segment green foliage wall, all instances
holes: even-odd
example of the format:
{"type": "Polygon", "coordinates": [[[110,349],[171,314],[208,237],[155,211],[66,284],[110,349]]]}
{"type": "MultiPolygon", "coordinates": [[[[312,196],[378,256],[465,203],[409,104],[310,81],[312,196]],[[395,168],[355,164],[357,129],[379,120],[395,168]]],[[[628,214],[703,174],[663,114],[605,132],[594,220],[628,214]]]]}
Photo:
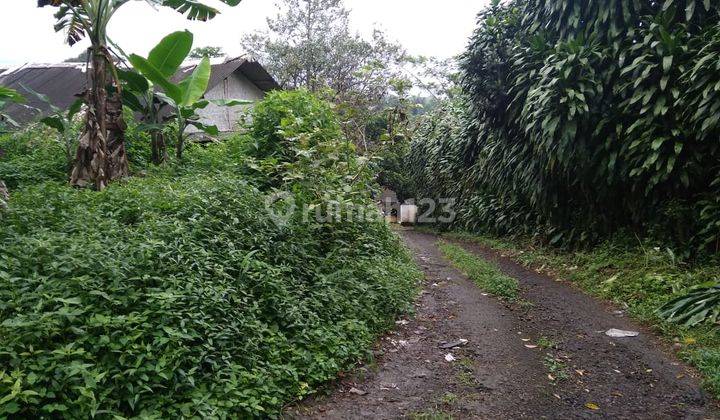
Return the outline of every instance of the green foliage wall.
{"type": "Polygon", "coordinates": [[[421,172],[434,165],[438,180],[419,192],[428,196],[446,195],[459,198],[460,225],[471,228],[534,234],[549,242],[589,241],[623,228],[658,234],[695,247],[717,250],[720,165],[720,28],[717,3],[708,1],[588,1],[516,0],[502,4],[496,2],[479,15],[479,24],[462,59],[464,102],[450,105],[452,112],[438,114],[427,123],[427,131],[414,142],[415,171],[421,172]]]}

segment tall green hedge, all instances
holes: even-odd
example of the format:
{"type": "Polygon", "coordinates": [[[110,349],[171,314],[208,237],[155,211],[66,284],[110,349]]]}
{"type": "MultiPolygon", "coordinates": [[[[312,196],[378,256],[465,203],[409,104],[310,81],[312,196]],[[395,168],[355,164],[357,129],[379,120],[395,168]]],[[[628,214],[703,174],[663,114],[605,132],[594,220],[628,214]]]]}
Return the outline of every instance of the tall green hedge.
{"type": "Polygon", "coordinates": [[[720,227],[720,50],[720,22],[717,3],[708,1],[548,0],[516,0],[502,3],[496,1],[479,15],[479,24],[461,61],[465,100],[447,105],[453,111],[437,114],[427,122],[413,146],[413,169],[419,177],[433,165],[436,178],[448,181],[430,183],[419,195],[459,197],[459,226],[511,233],[535,234],[550,242],[590,241],[625,227],[646,234],[653,233],[704,249],[717,250],[720,227]]]}

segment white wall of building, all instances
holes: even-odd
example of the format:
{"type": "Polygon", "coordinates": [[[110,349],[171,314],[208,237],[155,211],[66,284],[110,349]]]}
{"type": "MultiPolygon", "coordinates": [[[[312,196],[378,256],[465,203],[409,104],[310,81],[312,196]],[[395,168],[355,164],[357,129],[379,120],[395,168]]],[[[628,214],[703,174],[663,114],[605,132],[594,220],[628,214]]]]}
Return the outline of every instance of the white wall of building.
{"type": "MultiPolygon", "coordinates": [[[[236,71],[205,94],[205,99],[238,99],[243,100],[258,101],[264,98],[265,93],[238,71],[236,71]]],[[[253,105],[245,105],[233,107],[223,107],[211,104],[204,109],[198,110],[202,123],[209,125],[216,125],[221,133],[236,131],[238,122],[242,113],[253,105]]],[[[192,126],[188,128],[188,132],[198,132],[196,128],[192,126]]]]}

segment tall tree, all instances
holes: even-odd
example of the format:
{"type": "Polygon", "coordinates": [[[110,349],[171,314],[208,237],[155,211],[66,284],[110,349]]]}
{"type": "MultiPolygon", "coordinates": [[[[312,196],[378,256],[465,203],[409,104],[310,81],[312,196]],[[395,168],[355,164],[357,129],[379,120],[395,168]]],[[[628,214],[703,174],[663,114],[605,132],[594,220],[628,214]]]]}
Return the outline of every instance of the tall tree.
{"type": "MultiPolygon", "coordinates": [[[[67,34],[67,41],[71,46],[84,38],[89,38],[90,44],[89,51],[91,68],[89,72],[90,84],[85,96],[88,107],[85,120],[85,126],[78,145],[75,164],[71,176],[71,184],[77,186],[93,186],[98,190],[105,188],[108,182],[128,175],[128,163],[125,151],[124,132],[126,127],[122,115],[122,105],[120,88],[107,32],[108,25],[115,11],[132,0],[38,0],[38,7],[50,6],[57,7],[55,30],[60,31],[65,30],[67,34]],[[107,89],[109,82],[113,87],[109,96],[107,89]]],[[[216,9],[193,0],[144,0],[155,6],[166,6],[186,15],[188,19],[205,21],[214,17],[219,13],[216,9]]],[[[220,0],[231,7],[239,4],[241,0],[220,0]]]]}
{"type": "Polygon", "coordinates": [[[267,20],[268,29],[243,37],[242,46],[255,58],[262,62],[285,88],[305,88],[314,92],[326,92],[329,87],[332,101],[343,105],[340,111],[345,114],[345,127],[358,128],[356,132],[364,131],[363,117],[366,110],[378,105],[389,92],[391,79],[399,77],[405,53],[400,46],[388,40],[382,31],[376,30],[368,40],[350,30],[349,23],[349,11],[345,8],[342,0],[280,0],[277,4],[279,11],[276,16],[267,20]]]}

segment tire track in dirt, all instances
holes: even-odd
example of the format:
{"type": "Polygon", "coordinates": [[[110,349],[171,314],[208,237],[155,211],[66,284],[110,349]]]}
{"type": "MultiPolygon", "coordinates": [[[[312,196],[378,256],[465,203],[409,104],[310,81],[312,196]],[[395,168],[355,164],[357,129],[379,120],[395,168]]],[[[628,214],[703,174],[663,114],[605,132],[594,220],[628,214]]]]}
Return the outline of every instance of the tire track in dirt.
{"type": "Polygon", "coordinates": [[[523,299],[531,304],[507,305],[485,294],[444,259],[436,245],[437,236],[408,230],[399,232],[425,274],[422,294],[418,300],[414,318],[399,321],[398,328],[380,341],[376,349],[376,364],[362,367],[335,385],[329,395],[315,397],[286,410],[285,418],[324,419],[467,418],[716,418],[711,403],[700,390],[690,370],[662,350],[658,342],[645,330],[635,339],[612,339],[597,332],[611,327],[637,330],[638,325],[613,315],[611,309],[576,290],[528,270],[488,250],[469,244],[461,244],[481,256],[497,262],[503,271],[519,280],[523,299]],[[542,337],[556,343],[552,348],[529,348],[542,337]],[[466,339],[468,344],[452,349],[441,349],[442,344],[466,339]],[[561,381],[560,373],[548,370],[559,366],[566,372],[567,378],[561,381]],[[597,404],[599,410],[590,410],[587,403],[597,404]],[[449,353],[455,360],[450,362],[445,359],[449,353]]]}

